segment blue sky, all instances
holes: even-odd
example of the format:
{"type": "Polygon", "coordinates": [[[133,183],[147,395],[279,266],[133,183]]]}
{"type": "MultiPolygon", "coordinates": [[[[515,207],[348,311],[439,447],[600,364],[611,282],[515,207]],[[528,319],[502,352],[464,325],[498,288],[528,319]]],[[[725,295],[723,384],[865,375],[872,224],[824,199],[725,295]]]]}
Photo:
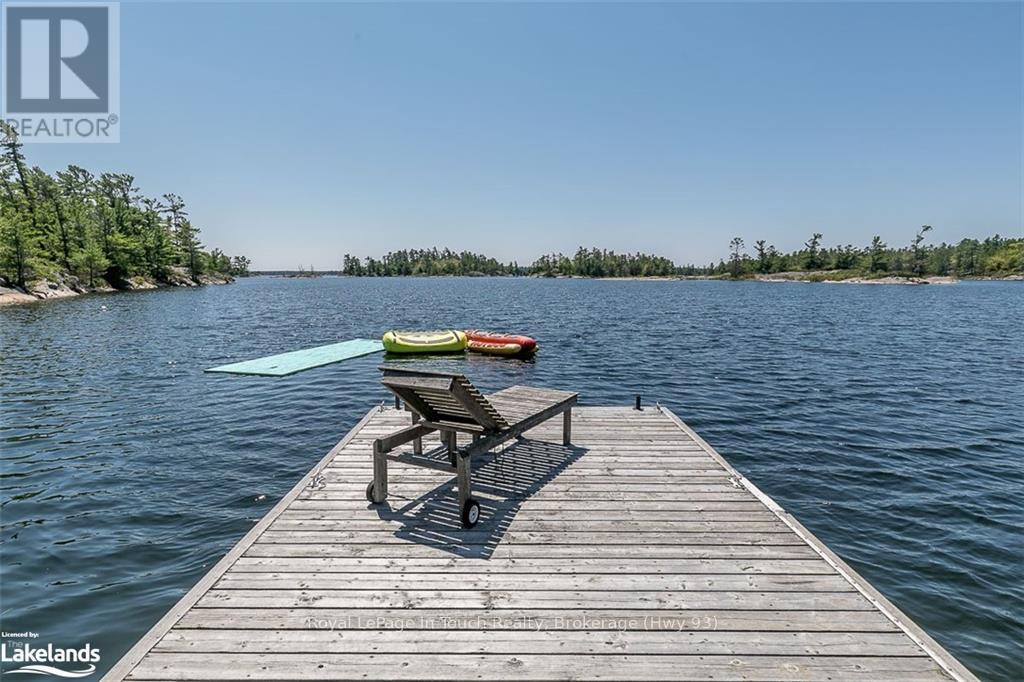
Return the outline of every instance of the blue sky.
{"type": "Polygon", "coordinates": [[[586,245],[657,252],[687,263],[722,258],[733,235],[795,249],[813,230],[825,233],[825,243],[866,244],[874,233],[893,243],[908,242],[919,224],[932,223],[936,240],[1022,232],[1022,5],[1018,4],[786,3],[601,5],[128,3],[122,3],[122,143],[115,145],[30,145],[29,160],[51,171],[72,162],[95,170],[130,171],[147,194],[183,194],[207,244],[251,256],[256,268],[339,267],[343,252],[370,256],[401,247],[453,246],[526,262],[544,252],[586,245]]]}

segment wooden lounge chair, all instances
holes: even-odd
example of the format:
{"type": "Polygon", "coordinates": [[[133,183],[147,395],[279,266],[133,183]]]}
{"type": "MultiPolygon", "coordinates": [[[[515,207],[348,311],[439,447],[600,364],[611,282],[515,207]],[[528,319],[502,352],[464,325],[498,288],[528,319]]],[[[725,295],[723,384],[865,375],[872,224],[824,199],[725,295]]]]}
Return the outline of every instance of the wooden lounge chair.
{"type": "Polygon", "coordinates": [[[549,419],[563,414],[563,445],[569,445],[571,436],[571,410],[577,401],[578,393],[559,390],[514,386],[484,397],[464,375],[382,366],[382,383],[401,400],[412,413],[412,424],[373,442],[374,479],[367,487],[367,500],[379,504],[387,499],[387,463],[389,459],[446,471],[456,470],[459,506],[463,528],[475,527],[480,515],[480,505],[471,495],[471,477],[473,457],[487,452],[549,419]],[[437,430],[449,456],[447,462],[422,456],[422,437],[437,430]],[[414,443],[413,454],[389,454],[394,449],[410,442],[414,443]],[[457,443],[458,433],[471,434],[472,442],[460,449],[457,443]]]}

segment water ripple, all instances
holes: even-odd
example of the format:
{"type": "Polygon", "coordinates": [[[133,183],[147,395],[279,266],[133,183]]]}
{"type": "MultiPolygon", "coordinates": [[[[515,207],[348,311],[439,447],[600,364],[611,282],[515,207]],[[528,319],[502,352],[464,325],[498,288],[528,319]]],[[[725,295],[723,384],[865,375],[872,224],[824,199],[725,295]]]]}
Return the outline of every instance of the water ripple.
{"type": "Polygon", "coordinates": [[[1024,521],[1024,346],[1020,342],[1024,287],[1014,283],[977,283],[946,287],[788,286],[752,283],[547,281],[498,279],[324,280],[255,279],[189,291],[154,291],[51,302],[0,311],[0,596],[3,630],[32,629],[69,646],[90,642],[104,651],[102,667],[111,665],[373,405],[385,400],[371,356],[283,379],[203,375],[203,367],[356,337],[377,337],[385,327],[489,327],[521,329],[540,338],[541,352],[535,363],[473,357],[437,359],[432,365],[466,372],[486,390],[518,382],[580,390],[583,404],[630,403],[635,394],[666,404],[984,679],[1024,680],[1024,585],[1021,528],[1024,521]]]}

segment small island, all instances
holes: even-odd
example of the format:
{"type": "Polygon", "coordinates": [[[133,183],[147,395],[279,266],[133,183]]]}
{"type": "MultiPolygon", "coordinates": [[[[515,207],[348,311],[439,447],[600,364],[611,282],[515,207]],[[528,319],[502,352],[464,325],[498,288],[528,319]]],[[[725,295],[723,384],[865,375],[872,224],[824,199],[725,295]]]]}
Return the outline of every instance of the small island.
{"type": "MultiPolygon", "coordinates": [[[[229,256],[217,248],[206,250],[180,196],[169,192],[156,199],[142,195],[131,174],[106,172],[96,175],[74,164],[52,175],[37,167],[28,167],[18,135],[5,123],[0,122],[0,198],[0,305],[74,296],[84,293],[228,283],[250,273],[250,260],[244,256],[229,256]]],[[[395,250],[379,258],[344,255],[339,271],[296,270],[253,273],[304,279],[330,274],[357,277],[390,277],[485,276],[610,279],[709,279],[839,283],[900,284],[952,283],[961,279],[1024,280],[1024,238],[1005,238],[997,235],[981,240],[966,237],[955,243],[927,244],[930,225],[923,225],[903,246],[890,246],[876,235],[868,246],[840,245],[825,248],[822,233],[813,233],[800,249],[784,252],[760,238],[750,254],[742,237],[733,237],[728,246],[728,258],[702,265],[679,265],[666,256],[580,247],[571,255],[556,253],[541,255],[528,265],[471,252],[436,248],[395,250]]]]}
{"type": "Polygon", "coordinates": [[[709,279],[851,283],[904,284],[945,283],[965,279],[995,279],[1024,280],[1024,239],[994,236],[981,240],[965,238],[954,244],[929,245],[924,242],[931,227],[926,225],[919,229],[906,246],[890,247],[877,235],[867,247],[848,245],[827,248],[822,246],[822,233],[814,233],[801,249],[783,253],[763,240],[756,241],[753,256],[746,252],[744,239],[735,236],[729,244],[730,258],[704,265],[678,265],[667,257],[642,253],[618,253],[605,249],[579,247],[572,256],[559,253],[543,255],[527,266],[466,251],[457,252],[450,249],[415,249],[390,252],[381,258],[358,258],[345,253],[339,275],[368,277],[441,276],[517,276],[606,279],[709,279]]]}
{"type": "Polygon", "coordinates": [[[0,163],[0,305],[74,296],[84,293],[157,288],[163,286],[189,287],[225,283],[248,273],[249,261],[245,256],[230,257],[219,249],[205,250],[199,239],[200,229],[190,221],[183,198],[170,192],[159,198],[143,197],[130,174],[106,172],[96,175],[74,164],[52,176],[38,167],[29,167],[16,134],[6,123],[0,122],[1,150],[0,163]]]}

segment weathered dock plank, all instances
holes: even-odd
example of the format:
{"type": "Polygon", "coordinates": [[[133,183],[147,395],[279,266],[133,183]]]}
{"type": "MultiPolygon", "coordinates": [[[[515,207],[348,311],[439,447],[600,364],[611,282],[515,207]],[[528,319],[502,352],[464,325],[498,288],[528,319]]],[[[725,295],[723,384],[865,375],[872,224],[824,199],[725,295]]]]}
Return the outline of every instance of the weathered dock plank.
{"type": "Polygon", "coordinates": [[[575,408],[572,446],[562,446],[561,419],[546,423],[479,463],[472,482],[483,511],[481,523],[471,531],[460,528],[453,474],[392,463],[388,504],[375,508],[365,500],[365,487],[372,474],[371,441],[409,423],[407,412],[374,409],[221,560],[106,676],[107,680],[260,679],[329,680],[609,679],[624,680],[974,680],[972,674],[666,409],[575,408]]]}
{"type": "Polygon", "coordinates": [[[605,608],[588,610],[585,614],[549,609],[495,609],[488,611],[461,609],[394,609],[378,608],[340,613],[314,608],[286,609],[236,609],[210,608],[189,610],[178,623],[179,628],[269,630],[324,629],[346,633],[356,630],[402,629],[489,630],[538,630],[618,632],[628,630],[631,623],[644,631],[699,632],[738,631],[749,633],[785,632],[898,632],[893,622],[878,610],[840,611],[715,609],[688,610],[674,609],[615,609],[605,608]]]}
{"type": "Polygon", "coordinates": [[[657,655],[601,654],[597,655],[535,654],[442,654],[426,652],[411,652],[399,654],[295,653],[249,653],[236,658],[227,654],[167,653],[153,652],[143,660],[129,678],[133,680],[235,680],[246,679],[325,680],[554,680],[608,679],[640,682],[690,680],[741,680],[757,682],[828,681],[851,679],[868,681],[893,680],[920,682],[942,679],[943,671],[934,660],[926,657],[753,656],[657,655]]]}
{"type": "MultiPolygon", "coordinates": [[[[916,646],[900,632],[809,632],[752,633],[738,632],[613,631],[567,630],[527,631],[507,630],[491,632],[475,630],[354,630],[345,634],[349,653],[403,653],[420,650],[454,653],[542,653],[601,654],[610,643],[623,654],[673,654],[683,648],[691,654],[720,655],[756,655],[762,653],[797,655],[837,655],[856,656],[869,647],[876,647],[879,654],[901,656],[917,656],[916,646]]],[[[248,630],[176,628],[167,634],[152,650],[165,652],[282,651],[284,643],[293,652],[322,652],[338,639],[338,634],[322,630],[248,630]]]]}

